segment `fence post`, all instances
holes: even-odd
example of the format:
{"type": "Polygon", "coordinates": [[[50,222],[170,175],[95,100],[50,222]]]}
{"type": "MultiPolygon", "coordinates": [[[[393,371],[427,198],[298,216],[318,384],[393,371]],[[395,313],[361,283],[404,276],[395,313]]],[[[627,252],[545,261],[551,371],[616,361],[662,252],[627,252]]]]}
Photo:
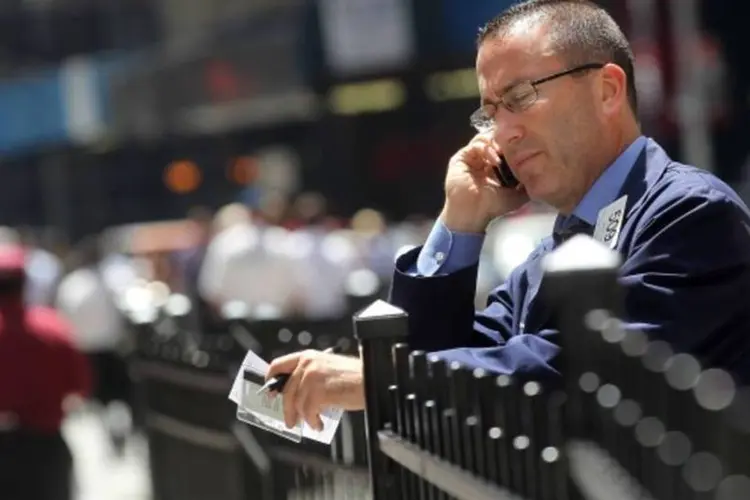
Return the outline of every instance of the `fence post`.
{"type": "Polygon", "coordinates": [[[394,418],[389,389],[395,381],[391,347],[408,336],[407,312],[382,300],[377,300],[353,316],[354,335],[359,344],[360,356],[363,362],[363,374],[366,408],[366,426],[368,446],[368,458],[373,500],[382,500],[397,497],[393,472],[388,470],[388,459],[379,451],[378,434],[394,418]]]}
{"type": "MultiPolygon", "coordinates": [[[[606,370],[606,353],[602,352],[602,343],[595,341],[594,333],[600,325],[592,325],[597,319],[604,320],[622,317],[622,290],[617,281],[621,260],[619,254],[587,235],[578,235],[565,242],[544,260],[544,277],[540,293],[542,298],[552,310],[554,324],[561,332],[559,342],[562,350],[557,367],[562,373],[567,397],[563,430],[567,443],[564,455],[570,475],[584,492],[599,492],[602,487],[603,478],[591,473],[585,463],[600,462],[606,458],[600,452],[589,446],[589,440],[601,441],[601,424],[598,420],[599,410],[596,404],[596,392],[602,372],[606,370]],[[586,384],[595,386],[590,388],[586,384]]],[[[579,494],[574,486],[569,484],[568,498],[575,498],[579,494]]]]}

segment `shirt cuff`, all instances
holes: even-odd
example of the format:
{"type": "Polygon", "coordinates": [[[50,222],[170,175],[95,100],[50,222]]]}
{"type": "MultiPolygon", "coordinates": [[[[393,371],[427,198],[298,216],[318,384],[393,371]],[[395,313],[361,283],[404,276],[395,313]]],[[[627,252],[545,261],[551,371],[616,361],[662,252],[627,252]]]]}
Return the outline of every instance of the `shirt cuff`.
{"type": "Polygon", "coordinates": [[[438,219],[432,229],[417,259],[416,270],[419,275],[427,277],[454,273],[478,263],[485,235],[481,233],[472,233],[452,232],[438,219]]]}

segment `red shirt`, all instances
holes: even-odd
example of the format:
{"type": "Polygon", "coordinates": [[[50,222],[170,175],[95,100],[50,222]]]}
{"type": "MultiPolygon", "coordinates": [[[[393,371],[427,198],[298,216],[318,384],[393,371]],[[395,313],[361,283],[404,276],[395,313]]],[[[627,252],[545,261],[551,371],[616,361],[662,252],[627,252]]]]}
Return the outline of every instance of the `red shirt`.
{"type": "Polygon", "coordinates": [[[70,327],[53,309],[34,307],[26,309],[19,301],[9,304],[6,298],[0,305],[0,413],[9,413],[17,417],[20,428],[42,432],[55,432],[59,430],[64,416],[63,403],[67,396],[76,394],[85,397],[90,393],[92,381],[88,359],[74,346],[70,327]]]}

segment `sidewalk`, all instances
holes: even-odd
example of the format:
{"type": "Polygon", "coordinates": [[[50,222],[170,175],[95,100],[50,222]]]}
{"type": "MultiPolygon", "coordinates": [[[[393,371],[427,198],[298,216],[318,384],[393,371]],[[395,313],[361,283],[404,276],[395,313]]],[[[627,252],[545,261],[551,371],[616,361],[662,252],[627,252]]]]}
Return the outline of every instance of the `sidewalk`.
{"type": "Polygon", "coordinates": [[[70,417],[63,427],[63,433],[71,449],[75,462],[78,493],[74,500],[151,500],[147,460],[147,445],[141,437],[133,438],[127,445],[123,457],[118,457],[110,452],[108,439],[97,415],[89,412],[84,412],[70,417]]]}

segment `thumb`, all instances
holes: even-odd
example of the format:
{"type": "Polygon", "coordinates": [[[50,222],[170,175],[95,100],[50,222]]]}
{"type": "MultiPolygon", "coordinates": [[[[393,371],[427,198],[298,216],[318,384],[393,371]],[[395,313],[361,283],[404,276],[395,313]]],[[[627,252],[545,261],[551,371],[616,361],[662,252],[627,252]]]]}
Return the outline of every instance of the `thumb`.
{"type": "Polygon", "coordinates": [[[266,376],[266,381],[281,374],[291,374],[296,369],[301,357],[301,353],[295,352],[274,359],[270,364],[266,376]]]}

